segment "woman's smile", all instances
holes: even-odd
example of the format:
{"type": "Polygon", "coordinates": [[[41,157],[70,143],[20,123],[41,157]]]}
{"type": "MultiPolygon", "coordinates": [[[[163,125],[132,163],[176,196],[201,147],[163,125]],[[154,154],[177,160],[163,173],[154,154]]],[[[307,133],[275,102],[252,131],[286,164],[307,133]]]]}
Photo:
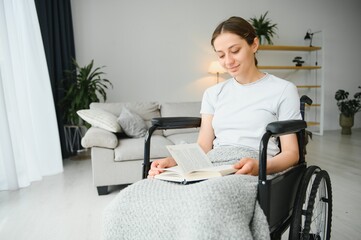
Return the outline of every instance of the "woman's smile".
{"type": "Polygon", "coordinates": [[[226,67],[226,68],[229,72],[233,73],[238,71],[240,65],[235,65],[237,66],[226,67]]]}

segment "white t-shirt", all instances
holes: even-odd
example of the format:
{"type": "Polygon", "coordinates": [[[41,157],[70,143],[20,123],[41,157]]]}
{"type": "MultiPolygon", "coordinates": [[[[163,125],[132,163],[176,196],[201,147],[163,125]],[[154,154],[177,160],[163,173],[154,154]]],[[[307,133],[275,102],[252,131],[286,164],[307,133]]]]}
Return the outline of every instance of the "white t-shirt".
{"type": "MultiPolygon", "coordinates": [[[[300,108],[300,101],[296,86],[290,82],[267,73],[264,77],[255,82],[248,84],[241,85],[233,78],[209,88],[204,92],[202,103],[201,114],[209,114],[213,115],[213,120],[212,124],[216,138],[213,143],[214,148],[221,146],[246,146],[258,150],[262,136],[265,132],[266,127],[270,122],[294,119],[301,119],[300,108]]],[[[278,145],[275,139],[271,138],[268,147],[267,154],[272,156],[276,155],[279,151],[278,145]]]]}

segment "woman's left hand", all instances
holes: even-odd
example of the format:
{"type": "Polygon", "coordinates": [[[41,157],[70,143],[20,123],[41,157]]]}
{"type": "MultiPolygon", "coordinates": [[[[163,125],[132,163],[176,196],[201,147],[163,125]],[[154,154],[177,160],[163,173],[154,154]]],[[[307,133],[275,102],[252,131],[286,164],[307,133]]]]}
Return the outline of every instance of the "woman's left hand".
{"type": "Polygon", "coordinates": [[[238,174],[244,174],[257,176],[259,172],[259,161],[255,159],[251,158],[242,158],[240,161],[235,164],[234,163],[234,168],[238,169],[239,170],[235,173],[238,174]]]}

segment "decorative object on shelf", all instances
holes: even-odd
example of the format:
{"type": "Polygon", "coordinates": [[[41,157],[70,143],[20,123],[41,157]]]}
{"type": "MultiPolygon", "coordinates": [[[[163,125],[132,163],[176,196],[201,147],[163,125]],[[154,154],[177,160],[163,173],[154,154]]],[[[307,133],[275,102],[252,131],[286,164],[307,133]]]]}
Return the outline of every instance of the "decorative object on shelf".
{"type": "Polygon", "coordinates": [[[268,11],[263,15],[261,14],[260,18],[253,17],[255,18],[250,18],[250,22],[254,28],[258,37],[259,37],[261,46],[262,45],[267,43],[266,42],[267,40],[268,44],[273,44],[271,38],[273,38],[276,34],[275,30],[277,29],[277,24],[273,23],[272,23],[270,19],[266,18],[268,11]]]}
{"type": "Polygon", "coordinates": [[[79,66],[75,59],[73,59],[73,63],[75,67],[75,71],[66,71],[67,81],[65,81],[65,97],[62,99],[61,104],[64,109],[64,114],[65,122],[70,125],[81,125],[80,123],[81,119],[79,117],[76,112],[82,109],[88,109],[90,103],[95,102],[99,102],[99,94],[106,102],[107,96],[105,89],[108,89],[108,86],[113,87],[112,83],[109,80],[102,77],[105,73],[99,70],[104,67],[97,67],[93,70],[94,63],[94,59],[87,65],[83,67],[79,66]]]}
{"type": "Polygon", "coordinates": [[[298,56],[296,56],[293,60],[292,62],[295,62],[297,64],[294,66],[301,67],[304,62],[302,59],[302,57],[298,56]]]}
{"type": "Polygon", "coordinates": [[[226,72],[224,68],[220,65],[218,61],[212,61],[210,65],[209,64],[208,72],[212,74],[216,74],[217,76],[217,85],[219,82],[219,74],[225,73],[226,72]]]}
{"type": "MultiPolygon", "coordinates": [[[[354,115],[361,110],[361,92],[358,92],[354,94],[354,98],[353,99],[349,99],[349,92],[339,89],[335,94],[335,98],[337,101],[337,105],[341,113],[340,114],[339,123],[342,128],[341,134],[343,134],[347,135],[352,134],[351,129],[354,123],[354,115]]],[[[361,89],[361,86],[357,87],[361,89]]]]}
{"type": "Polygon", "coordinates": [[[317,33],[319,33],[322,31],[311,32],[311,29],[308,29],[304,38],[304,39],[306,42],[306,44],[310,46],[311,48],[312,46],[313,35],[317,33]]]}

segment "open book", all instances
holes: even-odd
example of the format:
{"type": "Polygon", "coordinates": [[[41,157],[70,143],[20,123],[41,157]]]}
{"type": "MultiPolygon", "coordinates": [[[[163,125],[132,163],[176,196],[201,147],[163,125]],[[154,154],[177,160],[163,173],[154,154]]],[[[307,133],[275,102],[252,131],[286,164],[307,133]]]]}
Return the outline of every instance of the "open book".
{"type": "Polygon", "coordinates": [[[169,168],[165,168],[163,173],[155,176],[156,179],[178,182],[185,184],[191,182],[199,181],[204,180],[215,177],[218,177],[234,173],[238,171],[231,165],[213,166],[211,162],[207,156],[198,144],[194,143],[195,144],[183,144],[166,146],[173,158],[174,158],[178,165],[174,167],[169,168]]]}

